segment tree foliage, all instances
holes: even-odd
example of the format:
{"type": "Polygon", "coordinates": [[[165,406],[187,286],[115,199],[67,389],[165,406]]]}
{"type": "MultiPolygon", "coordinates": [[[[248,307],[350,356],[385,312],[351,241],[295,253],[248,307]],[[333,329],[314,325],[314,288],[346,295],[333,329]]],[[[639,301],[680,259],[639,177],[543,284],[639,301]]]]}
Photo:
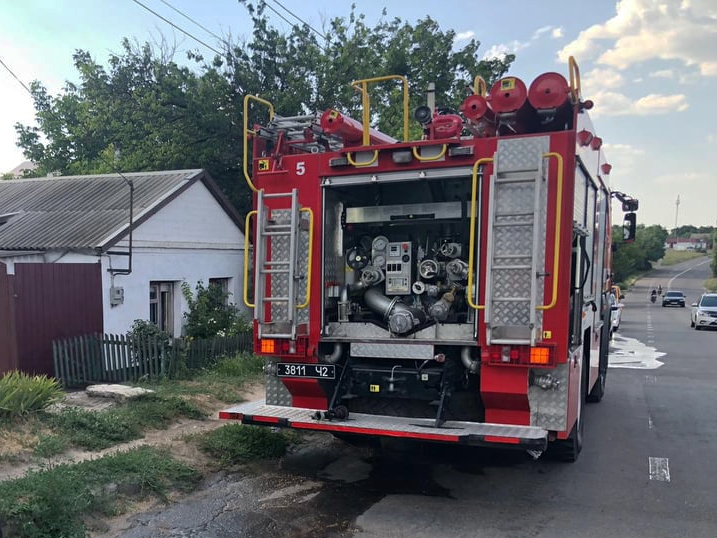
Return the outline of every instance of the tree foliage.
{"type": "Polygon", "coordinates": [[[188,305],[188,310],[184,314],[186,336],[192,338],[211,338],[218,335],[223,336],[235,334],[241,330],[246,330],[246,324],[241,317],[236,306],[228,302],[229,294],[220,285],[211,283],[205,287],[202,281],[198,281],[194,294],[186,282],[181,283],[183,295],[188,305]]]}
{"type": "MultiPolygon", "coordinates": [[[[241,211],[248,209],[251,201],[247,187],[240,180],[242,156],[243,95],[256,94],[272,102],[278,114],[288,116],[337,108],[359,119],[360,99],[350,81],[386,75],[400,75],[408,77],[411,108],[423,103],[428,82],[436,83],[436,103],[457,109],[477,74],[490,83],[506,73],[514,56],[480,61],[476,39],[456,49],[456,32],[442,29],[429,16],[413,24],[384,15],[373,27],[352,6],[348,15],[330,20],[325,25],[326,38],[319,38],[308,25],[296,26],[284,34],[270,24],[264,1],[241,0],[251,16],[253,27],[251,39],[243,41],[227,36],[220,45],[224,54],[207,59],[197,52],[190,52],[188,66],[174,60],[175,48],[162,41],[157,47],[123,40],[120,52],[110,54],[106,67],[96,60],[89,51],[77,50],[72,59],[80,77],[76,84],[68,82],[60,94],[52,96],[39,81],[31,85],[36,111],[36,125],[17,124],[18,142],[26,157],[39,165],[35,175],[51,173],[78,174],[192,168],[206,168],[241,211]]],[[[401,87],[394,81],[371,86],[372,119],[382,131],[398,138],[402,136],[401,87]]],[[[252,122],[262,121],[259,110],[251,117],[252,122]]]]}
{"type": "MultiPolygon", "coordinates": [[[[616,282],[623,282],[628,277],[652,269],[652,263],[661,259],[665,253],[665,242],[668,236],[668,231],[659,225],[644,226],[638,224],[635,242],[629,243],[614,243],[616,249],[613,255],[613,277],[616,282]]],[[[622,236],[622,230],[620,226],[613,226],[613,238],[622,236]]]]}

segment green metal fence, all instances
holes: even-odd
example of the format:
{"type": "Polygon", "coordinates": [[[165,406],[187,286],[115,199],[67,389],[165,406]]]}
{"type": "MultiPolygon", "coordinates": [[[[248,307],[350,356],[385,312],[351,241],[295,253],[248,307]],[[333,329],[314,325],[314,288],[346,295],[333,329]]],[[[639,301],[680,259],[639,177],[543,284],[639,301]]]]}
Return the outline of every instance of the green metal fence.
{"type": "Polygon", "coordinates": [[[198,369],[209,365],[221,357],[233,356],[238,353],[252,350],[252,334],[248,332],[228,337],[219,337],[208,339],[162,339],[155,336],[135,337],[124,335],[88,335],[53,341],[53,353],[55,376],[66,388],[101,382],[114,382],[118,383],[136,381],[140,379],[158,379],[164,377],[174,377],[182,369],[198,369]]]}

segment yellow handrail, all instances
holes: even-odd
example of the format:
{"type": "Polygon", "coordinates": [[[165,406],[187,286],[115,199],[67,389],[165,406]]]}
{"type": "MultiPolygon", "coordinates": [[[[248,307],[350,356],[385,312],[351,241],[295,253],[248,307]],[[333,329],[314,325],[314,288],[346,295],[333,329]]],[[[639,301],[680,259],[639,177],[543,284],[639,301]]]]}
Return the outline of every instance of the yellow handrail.
{"type": "Polygon", "coordinates": [[[536,306],[537,310],[547,310],[556,306],[557,302],[559,271],[560,247],[561,217],[562,213],[563,177],[564,168],[562,155],[555,152],[543,153],[544,158],[554,157],[558,162],[557,175],[556,213],[555,222],[554,253],[553,258],[553,269],[552,274],[553,282],[551,298],[551,302],[547,305],[536,306]]]}
{"type": "Polygon", "coordinates": [[[396,75],[383,76],[353,81],[351,85],[354,89],[361,93],[362,99],[362,112],[363,138],[362,142],[364,146],[370,145],[370,98],[368,92],[368,83],[380,82],[388,80],[402,80],[404,92],[403,99],[403,120],[404,142],[408,141],[409,137],[409,95],[408,82],[406,76],[396,75]]]}
{"type": "Polygon", "coordinates": [[[577,63],[574,57],[570,55],[568,63],[569,65],[570,86],[570,90],[573,104],[577,104],[581,96],[581,86],[580,71],[577,63]]]}
{"type": "Polygon", "coordinates": [[[255,209],[247,213],[245,221],[244,252],[244,270],[243,297],[245,305],[251,308],[255,307],[255,303],[250,303],[248,297],[249,256],[249,240],[247,236],[249,229],[250,218],[258,213],[255,209]]]}
{"type": "Polygon", "coordinates": [[[418,152],[416,146],[412,147],[412,151],[413,155],[417,160],[422,162],[431,161],[436,161],[444,157],[447,150],[447,144],[443,144],[441,152],[438,155],[430,157],[422,157],[418,152]]]}
{"type": "Polygon", "coordinates": [[[353,166],[357,167],[366,166],[370,166],[374,164],[377,160],[379,155],[379,151],[374,149],[374,155],[372,159],[366,162],[362,162],[360,163],[355,161],[351,156],[351,152],[346,153],[347,161],[353,166]]]}
{"type": "Polygon", "coordinates": [[[311,281],[313,259],[312,261],[313,245],[314,221],[314,215],[311,208],[301,208],[300,212],[307,212],[309,215],[309,234],[307,274],[306,289],[306,298],[304,303],[297,305],[297,308],[302,309],[307,307],[310,301],[311,281]]]}
{"type": "Polygon", "coordinates": [[[270,115],[269,119],[272,120],[274,116],[274,110],[273,106],[270,102],[258,97],[251,95],[246,95],[244,99],[243,114],[243,171],[245,179],[248,185],[253,192],[259,192],[259,189],[256,188],[251,179],[248,172],[248,135],[256,135],[256,131],[248,129],[249,113],[249,102],[252,100],[265,105],[269,108],[270,115]]]}
{"type": "Polygon", "coordinates": [[[487,93],[487,88],[485,80],[479,75],[475,77],[473,86],[474,94],[485,97],[487,93]]]}
{"type": "Polygon", "coordinates": [[[471,211],[470,218],[469,253],[469,257],[468,278],[466,294],[467,301],[470,307],[476,310],[481,310],[485,309],[485,305],[475,305],[473,298],[473,278],[475,259],[475,226],[476,214],[477,184],[478,168],[484,164],[493,163],[493,158],[483,158],[476,161],[473,166],[472,173],[471,211]]]}

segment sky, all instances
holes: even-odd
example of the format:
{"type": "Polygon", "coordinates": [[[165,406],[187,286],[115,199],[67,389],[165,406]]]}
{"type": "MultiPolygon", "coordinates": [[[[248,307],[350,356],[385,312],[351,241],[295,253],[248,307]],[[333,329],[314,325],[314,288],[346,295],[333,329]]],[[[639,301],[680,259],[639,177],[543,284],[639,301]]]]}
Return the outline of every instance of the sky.
{"type": "MultiPolygon", "coordinates": [[[[589,3],[563,0],[449,0],[354,0],[358,12],[365,14],[369,27],[379,20],[384,7],[389,18],[398,17],[412,23],[430,15],[443,29],[456,31],[456,47],[472,37],[481,42],[480,54],[489,57],[512,52],[517,56],[509,74],[521,78],[527,85],[542,72],[556,71],[568,76],[567,59],[572,54],[580,66],[583,97],[596,103],[590,114],[612,168],[610,179],[611,187],[640,199],[638,223],[658,224],[668,229],[681,225],[717,226],[717,0],[594,0],[589,3]]],[[[179,51],[198,50],[210,57],[211,52],[142,7],[139,0],[0,0],[0,59],[25,85],[39,79],[53,95],[60,92],[65,81],[79,81],[71,56],[76,49],[88,50],[97,61],[106,64],[109,52],[119,52],[123,36],[143,42],[158,40],[161,35],[177,41],[179,51]]],[[[176,8],[214,34],[251,37],[251,22],[245,7],[236,0],[142,0],[140,2],[209,45],[216,46],[216,38],[171,8],[176,8]]],[[[15,123],[34,124],[34,107],[29,95],[7,69],[0,65],[0,173],[11,170],[25,159],[16,145],[15,123]]],[[[351,1],[311,2],[303,0],[267,0],[278,13],[267,11],[274,26],[287,32],[297,16],[322,33],[329,18],[349,15],[351,1]]]]}

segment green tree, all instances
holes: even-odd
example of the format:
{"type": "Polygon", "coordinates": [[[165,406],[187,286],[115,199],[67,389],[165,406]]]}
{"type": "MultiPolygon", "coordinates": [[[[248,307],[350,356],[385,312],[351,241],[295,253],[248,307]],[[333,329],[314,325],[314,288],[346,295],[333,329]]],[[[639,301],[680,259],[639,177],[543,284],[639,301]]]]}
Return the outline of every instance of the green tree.
{"type": "Polygon", "coordinates": [[[713,276],[717,278],[717,229],[715,229],[712,236],[713,254],[713,259],[711,263],[711,267],[713,276]]]}
{"type": "MultiPolygon", "coordinates": [[[[461,48],[455,48],[455,32],[442,30],[430,16],[413,24],[384,17],[371,28],[352,6],[349,15],[328,21],[322,42],[307,25],[296,26],[284,34],[270,24],[264,2],[243,0],[254,25],[251,39],[244,41],[227,36],[220,45],[224,53],[208,59],[196,52],[189,53],[189,66],[175,62],[173,49],[164,42],[158,47],[123,40],[120,52],[111,54],[105,67],[87,51],[77,50],[72,59],[79,74],[79,83],[67,83],[61,93],[53,97],[39,81],[31,85],[36,111],[36,125],[17,124],[18,142],[26,157],[39,165],[36,176],[58,171],[64,175],[205,167],[241,212],[249,209],[252,197],[240,177],[242,158],[243,95],[256,94],[272,102],[278,114],[286,116],[337,108],[359,119],[360,99],[349,83],[354,80],[391,74],[405,75],[410,80],[411,107],[422,104],[428,82],[436,83],[437,104],[457,108],[476,75],[482,76],[490,83],[505,73],[514,59],[511,54],[501,59],[479,60],[479,41],[472,40],[461,48]]],[[[393,82],[371,88],[372,118],[378,127],[394,137],[401,137],[400,87],[393,82]]],[[[252,111],[251,123],[266,119],[252,111]]]]}
{"type": "MultiPolygon", "coordinates": [[[[614,243],[616,249],[613,255],[613,272],[615,281],[620,282],[637,273],[650,270],[653,262],[660,260],[665,255],[665,241],[668,236],[667,230],[658,225],[645,226],[639,224],[636,231],[636,240],[632,243],[614,243]]],[[[613,238],[618,238],[622,236],[622,230],[620,226],[613,226],[613,238]]]]}

